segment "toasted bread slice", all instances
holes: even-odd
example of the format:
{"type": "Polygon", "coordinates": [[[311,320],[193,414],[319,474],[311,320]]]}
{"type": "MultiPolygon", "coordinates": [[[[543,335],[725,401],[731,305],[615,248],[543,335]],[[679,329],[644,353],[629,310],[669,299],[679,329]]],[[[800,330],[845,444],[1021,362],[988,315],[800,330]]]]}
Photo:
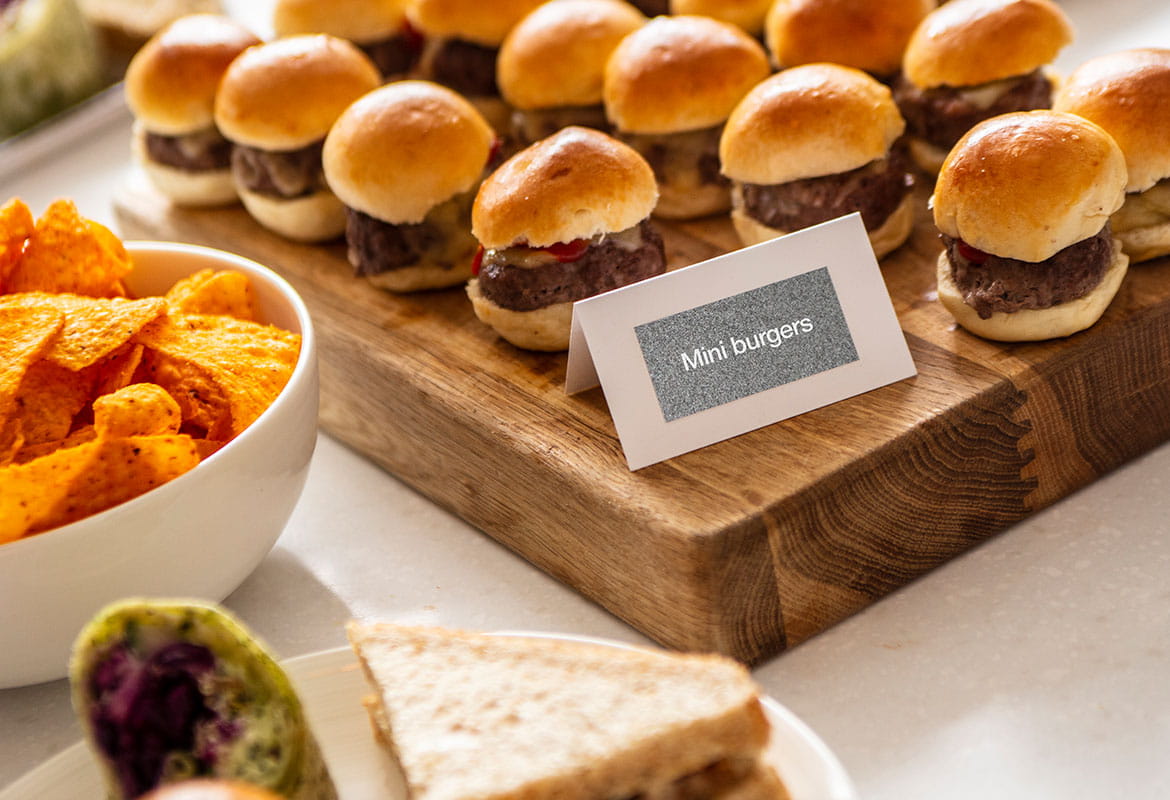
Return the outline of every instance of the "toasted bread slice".
{"type": "Polygon", "coordinates": [[[347,632],[376,695],[370,709],[373,724],[402,769],[414,800],[595,800],[661,797],[682,779],[703,787],[701,796],[731,800],[770,800],[786,797],[780,782],[758,759],[768,739],[769,725],[758,700],[758,689],[742,665],[718,656],[676,654],[538,637],[497,636],[439,629],[351,623],[347,632]]]}

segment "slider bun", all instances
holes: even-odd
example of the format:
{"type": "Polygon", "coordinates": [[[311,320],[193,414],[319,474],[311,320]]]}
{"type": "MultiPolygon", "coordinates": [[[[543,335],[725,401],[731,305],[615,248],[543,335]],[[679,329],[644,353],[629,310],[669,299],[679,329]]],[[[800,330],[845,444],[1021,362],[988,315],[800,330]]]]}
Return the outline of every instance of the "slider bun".
{"type": "Polygon", "coordinates": [[[1150,260],[1170,253],[1170,220],[1161,224],[1141,227],[1119,232],[1115,231],[1114,235],[1121,243],[1123,249],[1133,263],[1150,260]]]}
{"type": "Polygon", "coordinates": [[[266,228],[288,239],[303,242],[325,242],[339,237],[345,232],[346,222],[344,206],[332,192],[322,190],[306,196],[289,199],[282,199],[250,191],[237,186],[240,199],[253,218],[266,228]]]}
{"type": "Polygon", "coordinates": [[[781,67],[817,62],[832,62],[854,67],[879,75],[891,75],[900,68],[907,43],[916,27],[937,5],[934,0],[777,0],[768,13],[765,25],[766,41],[774,62],[781,67]]]}
{"type": "Polygon", "coordinates": [[[669,13],[673,15],[698,15],[710,17],[733,24],[753,35],[760,34],[764,29],[764,21],[773,0],[670,0],[669,13]]]}
{"type": "Polygon", "coordinates": [[[482,183],[472,210],[472,232],[485,248],[500,248],[518,244],[540,247],[625,230],[645,219],[654,208],[658,195],[653,171],[634,149],[596,130],[571,126],[515,154],[482,183]]]}
{"type": "Polygon", "coordinates": [[[124,86],[126,101],[136,118],[151,132],[170,136],[181,135],[212,127],[214,120],[214,100],[220,80],[230,63],[245,49],[260,42],[250,31],[228,17],[211,14],[197,14],[180,18],[156,34],[134,56],[127,69],[124,86]]]}
{"type": "Polygon", "coordinates": [[[604,100],[607,115],[619,130],[632,133],[669,133],[713,127],[723,122],[743,96],[770,73],[767,57],[761,45],[737,26],[700,16],[656,17],[623,39],[611,56],[605,70],[604,100]]]}
{"type": "Polygon", "coordinates": [[[969,131],[954,147],[941,168],[931,201],[936,225],[946,235],[959,238],[978,249],[1004,257],[1033,262],[1045,260],[1067,246],[1096,234],[1123,202],[1127,177],[1124,156],[1112,138],[1097,125],[1067,113],[1042,110],[1006,114],[984,121],[969,131]]]}
{"type": "Polygon", "coordinates": [[[500,336],[512,344],[523,349],[552,352],[567,350],[569,346],[573,303],[563,302],[528,311],[518,311],[504,308],[483,296],[479,289],[477,278],[467,283],[467,292],[472,304],[475,315],[482,322],[495,329],[500,336]]]}
{"type": "Polygon", "coordinates": [[[319,0],[277,0],[273,10],[273,25],[275,34],[279,37],[301,34],[327,33],[361,43],[373,42],[398,33],[406,19],[406,0],[330,0],[326,3],[319,0]]]}
{"type": "Polygon", "coordinates": [[[1097,57],[1079,66],[1061,87],[1054,100],[1053,108],[1082,116],[1104,128],[1117,142],[1125,156],[1129,176],[1127,192],[1145,191],[1170,174],[1170,49],[1134,49],[1097,57]]]}
{"type": "Polygon", "coordinates": [[[238,195],[230,168],[192,171],[180,169],[154,161],[147,154],[144,139],[146,132],[140,122],[135,122],[133,127],[132,148],[135,159],[155,188],[170,199],[176,205],[193,207],[227,205],[238,201],[238,195]]]}
{"type": "Polygon", "coordinates": [[[951,0],[928,15],[915,30],[906,47],[903,64],[904,76],[921,89],[944,85],[955,87],[976,85],[1004,78],[1026,74],[1053,61],[1060,50],[1073,40],[1072,25],[1059,6],[1049,0],[951,0]]]}
{"type": "Polygon", "coordinates": [[[861,70],[833,64],[808,64],[778,72],[754,87],[732,112],[720,140],[720,156],[723,173],[736,181],[759,184],[777,184],[852,170],[885,156],[906,126],[888,88],[861,70]]]}
{"type": "Polygon", "coordinates": [[[279,797],[266,789],[239,781],[219,779],[191,779],[160,786],[145,796],[141,800],[280,800],[279,797]]]}
{"type": "Polygon", "coordinates": [[[350,103],[381,84],[381,77],[375,65],[351,42],[331,35],[321,34],[294,36],[251,47],[234,60],[224,75],[215,103],[215,121],[223,135],[234,142],[267,150],[295,150],[323,139],[336,119],[350,103]]]}
{"type": "Polygon", "coordinates": [[[909,152],[914,162],[925,172],[931,175],[937,175],[950,150],[938,146],[917,137],[909,136],[907,140],[909,152]]]}
{"type": "Polygon", "coordinates": [[[469,190],[481,179],[495,136],[487,122],[465,98],[445,87],[425,81],[412,80],[393,82],[363,96],[342,113],[326,138],[322,156],[326,178],[333,192],[347,205],[388,223],[420,223],[431,209],[455,195],[469,190]]]}
{"type": "Polygon", "coordinates": [[[1113,240],[1113,257],[1100,283],[1088,293],[1078,298],[1043,309],[1024,309],[1013,312],[993,312],[990,318],[984,319],[970,306],[965,303],[959,289],[953,280],[950,260],[945,251],[940,254],[936,266],[939,300],[962,327],[981,337],[998,341],[1038,341],[1071,335],[1092,326],[1103,314],[1117,292],[1127,271],[1129,259],[1121,250],[1120,242],[1113,240]]]}
{"type": "Polygon", "coordinates": [[[595,105],[602,102],[603,81],[606,61],[621,39],[645,23],[647,17],[623,0],[559,0],[541,6],[528,15],[515,26],[504,41],[499,51],[497,77],[501,94],[514,107],[522,109],[595,105]]]}
{"type": "MultiPolygon", "coordinates": [[[[907,240],[913,229],[915,212],[915,200],[913,194],[908,194],[882,225],[867,234],[876,259],[880,259],[892,252],[907,240]]],[[[749,246],[773,239],[792,232],[778,230],[765,225],[749,215],[739,206],[731,211],[731,220],[738,236],[744,246],[749,246]]]]}
{"type": "Polygon", "coordinates": [[[408,7],[407,12],[413,24],[427,35],[458,38],[491,47],[498,47],[514,25],[545,0],[413,0],[408,7]]]}

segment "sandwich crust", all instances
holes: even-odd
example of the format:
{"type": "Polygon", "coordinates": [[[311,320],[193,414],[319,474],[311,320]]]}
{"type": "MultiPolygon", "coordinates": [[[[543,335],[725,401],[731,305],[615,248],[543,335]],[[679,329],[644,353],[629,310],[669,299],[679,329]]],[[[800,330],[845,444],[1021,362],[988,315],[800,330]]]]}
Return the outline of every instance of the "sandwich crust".
{"type": "Polygon", "coordinates": [[[501,165],[480,187],[472,211],[472,232],[485,248],[498,248],[521,244],[538,248],[628,229],[647,217],[654,208],[658,195],[654,174],[643,158],[630,147],[596,130],[571,126],[523,150],[501,165]]]}
{"type": "Polygon", "coordinates": [[[413,24],[427,35],[453,37],[496,48],[502,43],[510,29],[545,0],[412,0],[408,7],[407,12],[413,24]]]}
{"type": "Polygon", "coordinates": [[[1078,115],[1099,125],[1113,137],[1125,155],[1128,177],[1127,192],[1142,192],[1170,175],[1170,143],[1167,138],[1170,127],[1170,49],[1147,48],[1122,51],[1094,58],[1079,66],[1061,86],[1054,99],[1054,109],[1078,115]]]}
{"type": "Polygon", "coordinates": [[[1101,317],[1116,294],[1128,269],[1129,259],[1121,250],[1120,241],[1114,240],[1112,258],[1106,272],[1097,286],[1081,297],[1043,309],[1026,309],[1010,312],[995,311],[985,320],[964,299],[952,276],[952,265],[945,251],[941,253],[936,264],[936,272],[939,300],[963,328],[983,338],[999,341],[1037,341],[1068,336],[1092,326],[1101,317]]]}
{"type": "Polygon", "coordinates": [[[224,74],[215,102],[215,122],[225,137],[235,142],[267,150],[294,150],[323,139],[336,119],[349,104],[381,84],[381,77],[375,65],[351,42],[330,34],[292,36],[251,47],[235,59],[224,74]]]}
{"type": "Polygon", "coordinates": [[[852,170],[884,156],[906,126],[888,88],[861,70],[833,64],[810,64],[784,70],[761,82],[745,96],[729,117],[720,142],[722,173],[737,181],[761,184],[775,184],[852,170]]]}
{"type": "Polygon", "coordinates": [[[623,39],[610,57],[605,70],[604,101],[608,117],[620,131],[631,133],[668,133],[708,128],[722,123],[747,92],[770,73],[767,55],[760,44],[735,25],[700,16],[656,17],[623,39]]]}
{"type": "Polygon", "coordinates": [[[482,177],[495,137],[488,123],[468,101],[448,88],[424,81],[410,80],[391,83],[361,97],[342,113],[326,137],[323,153],[325,175],[331,189],[347,205],[388,223],[420,223],[431,209],[455,195],[470,190],[482,177]]]}
{"type": "Polygon", "coordinates": [[[914,31],[906,47],[903,62],[904,76],[921,89],[944,85],[955,87],[970,86],[1028,73],[1053,61],[1061,49],[1073,40],[1073,28],[1063,10],[1050,0],[952,0],[927,15],[914,31]]]}
{"type": "Polygon", "coordinates": [[[134,56],[127,69],[124,86],[127,103],[137,119],[151,132],[172,136],[185,134],[211,127],[214,121],[214,100],[220,80],[232,61],[247,48],[260,43],[259,39],[243,26],[226,16],[211,14],[196,14],[179,18],[150,39],[134,56]]]}
{"type": "Polygon", "coordinates": [[[1032,262],[1041,262],[1065,247],[1097,233],[1122,204],[1127,177],[1124,156],[1112,138],[1096,124],[1070,114],[1045,110],[1007,114],[987,120],[969,131],[951,151],[941,169],[931,202],[937,227],[942,232],[987,253],[1032,262]]]}
{"type": "MultiPolygon", "coordinates": [[[[767,742],[769,727],[754,684],[743,666],[722,657],[608,647],[582,642],[478,634],[450,630],[350,623],[348,634],[370,683],[375,687],[379,709],[373,716],[389,739],[416,800],[448,800],[496,797],[555,798],[559,800],[594,800],[599,797],[631,797],[669,786],[673,781],[725,760],[747,768],[746,784],[759,780],[753,767],[767,742]]],[[[758,797],[761,793],[745,792],[740,798],[758,797]]]]}
{"type": "Polygon", "coordinates": [[[622,0],[559,0],[538,7],[515,26],[505,39],[500,49],[497,67],[497,79],[501,94],[514,107],[522,109],[594,105],[602,103],[605,64],[610,55],[624,37],[648,21],[637,9],[622,0]]]}
{"type": "Polygon", "coordinates": [[[273,25],[275,34],[279,37],[301,34],[327,33],[360,43],[375,41],[398,32],[406,19],[406,0],[331,0],[327,3],[316,0],[277,0],[273,10],[273,25]]]}
{"type": "Polygon", "coordinates": [[[830,62],[858,68],[877,75],[891,75],[900,68],[904,52],[911,35],[917,26],[936,6],[935,0],[797,0],[778,0],[769,9],[765,25],[766,41],[774,63],[781,68],[816,62],[830,62]]]}

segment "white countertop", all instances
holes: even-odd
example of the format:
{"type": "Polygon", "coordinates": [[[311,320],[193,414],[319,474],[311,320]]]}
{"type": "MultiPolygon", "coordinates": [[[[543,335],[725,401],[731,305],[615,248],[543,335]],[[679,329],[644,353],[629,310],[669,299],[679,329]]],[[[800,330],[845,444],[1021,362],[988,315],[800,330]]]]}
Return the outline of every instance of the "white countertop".
{"type": "MultiPolygon", "coordinates": [[[[1170,446],[1166,444],[754,671],[766,691],[809,723],[841,760],[865,800],[940,797],[959,799],[1170,797],[1170,535],[1170,446]]],[[[273,552],[226,602],[284,657],[344,645],[343,622],[352,617],[441,624],[477,629],[527,629],[591,635],[633,642],[645,641],[641,635],[322,433],[303,498],[273,552]]],[[[112,225],[111,196],[128,171],[128,118],[119,115],[71,147],[7,176],[0,162],[0,199],[20,194],[38,214],[56,195],[72,196],[86,215],[112,225]]],[[[79,738],[64,681],[0,692],[0,788],[79,738]]],[[[1135,45],[1170,45],[1170,4],[1157,0],[1103,4],[1096,0],[1065,1],[1081,38],[1060,60],[1066,69],[1093,55],[1135,45]]]]}

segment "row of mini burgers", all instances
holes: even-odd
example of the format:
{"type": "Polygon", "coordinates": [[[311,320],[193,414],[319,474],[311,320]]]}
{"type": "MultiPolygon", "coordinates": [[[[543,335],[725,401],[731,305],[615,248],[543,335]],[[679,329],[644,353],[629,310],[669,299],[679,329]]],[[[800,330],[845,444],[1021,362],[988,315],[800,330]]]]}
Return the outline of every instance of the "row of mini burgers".
{"type": "MultiPolygon", "coordinates": [[[[293,239],[321,242],[347,232],[349,256],[359,275],[396,292],[461,284],[475,270],[479,277],[468,286],[477,314],[516,345],[535,349],[565,348],[572,301],[665,271],[660,239],[646,219],[649,215],[678,219],[732,210],[732,220],[746,245],[859,210],[879,258],[908,238],[914,218],[911,157],[916,140],[894,99],[898,91],[859,69],[820,62],[771,74],[761,46],[737,27],[704,16],[661,17],[622,31],[620,19],[603,10],[625,6],[616,0],[558,0],[535,9],[508,36],[525,30],[557,30],[576,19],[577,28],[606,34],[562,38],[560,52],[591,51],[601,108],[612,138],[560,107],[535,149],[522,151],[498,169],[502,137],[465,97],[429,81],[395,81],[384,86],[377,68],[352,43],[330,35],[293,35],[262,45],[232,22],[218,17],[191,17],[178,22],[143,49],[127,76],[128,98],[140,122],[136,137],[149,172],[168,195],[180,202],[205,202],[202,183],[215,179],[222,191],[217,201],[233,200],[238,192],[248,209],[263,225],[293,239]],[[173,68],[208,56],[205,85],[186,104],[174,75],[192,76],[200,71],[173,68]],[[190,167],[205,151],[218,150],[220,167],[205,172],[190,167]],[[618,19],[613,25],[581,26],[580,19],[618,19]]],[[[1130,200],[1114,220],[1142,241],[1139,259],[1159,255],[1166,220],[1148,222],[1170,168],[1137,163],[1160,155],[1157,135],[1135,134],[1127,142],[1117,128],[1130,125],[1137,130],[1165,128],[1165,52],[1143,51],[1106,57],[1121,64],[1099,69],[1091,63],[1074,75],[1064,89],[1068,108],[1098,121],[1121,139],[1123,187],[1128,180],[1130,200]],[[1112,113],[1076,107],[1076,98],[1119,96],[1112,113]]],[[[940,229],[958,244],[947,243],[948,277],[976,320],[1021,319],[1083,296],[1107,272],[1108,258],[1075,264],[1091,277],[1065,281],[1062,272],[1038,265],[1037,251],[1012,248],[1021,215],[1001,214],[1008,225],[982,237],[940,220],[940,229]],[[992,253],[1000,258],[954,260],[955,253],[992,253]]],[[[1047,0],[955,0],[933,12],[913,32],[929,42],[948,39],[957,20],[985,20],[981,30],[990,49],[997,39],[988,20],[1010,8],[1016,37],[1009,53],[1031,48],[1033,58],[1051,59],[1071,34],[1063,14],[1047,0]],[[1037,19],[1029,41],[1021,9],[1037,19]]],[[[1034,187],[1039,193],[1036,203],[1081,214],[1083,197],[1058,205],[1052,190],[1061,175],[1084,165],[1083,156],[1068,142],[1040,157],[1048,173],[1034,187]]],[[[1002,99],[1033,83],[1033,77],[993,81],[965,100],[982,106],[1005,131],[1002,99]]],[[[1048,338],[1073,332],[1039,325],[1039,333],[1004,333],[1001,325],[962,324],[991,338],[1048,338]]],[[[1006,183],[979,202],[994,209],[1037,193],[1006,183]]],[[[1089,216],[1102,223],[1122,204],[1124,187],[1089,216]]],[[[1022,150],[1000,168],[1012,175],[1024,163],[1022,150]]],[[[1091,183],[1109,193],[1115,181],[1091,183]]],[[[551,79],[534,66],[521,72],[551,79]]]]}

